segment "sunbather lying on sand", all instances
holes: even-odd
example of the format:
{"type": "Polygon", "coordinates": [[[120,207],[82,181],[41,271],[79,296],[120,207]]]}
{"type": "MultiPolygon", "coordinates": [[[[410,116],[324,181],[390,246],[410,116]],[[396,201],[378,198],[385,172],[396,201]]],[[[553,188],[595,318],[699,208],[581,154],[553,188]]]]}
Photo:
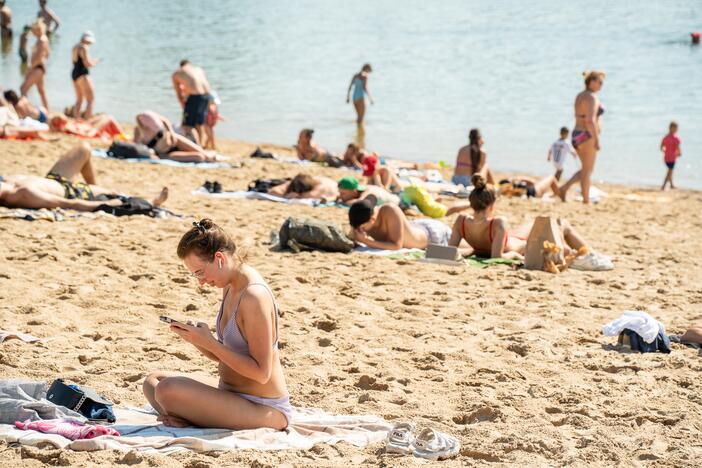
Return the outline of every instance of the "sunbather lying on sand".
{"type": "Polygon", "coordinates": [[[504,179],[500,181],[499,186],[500,195],[509,196],[521,196],[525,195],[529,198],[535,197],[542,198],[550,190],[558,197],[560,193],[556,177],[552,175],[539,180],[528,177],[517,177],[509,179],[504,179]]]}
{"type": "Polygon", "coordinates": [[[171,322],[170,330],[192,345],[205,356],[218,364],[218,377],[186,375],[163,371],[151,373],[144,381],[143,390],[148,401],[160,415],[159,419],[167,426],[183,427],[191,425],[238,430],[262,428],[285,429],[290,422],[292,409],[278,350],[278,308],[272,292],[262,276],[239,256],[234,240],[210,219],[203,219],[182,236],[177,248],[178,256],[202,287],[206,284],[223,289],[223,297],[216,320],[216,337],[211,334],[208,324],[200,322],[196,325],[180,322],[171,322]]]}
{"type": "MultiPolygon", "coordinates": [[[[472,179],[473,190],[469,197],[470,205],[474,212],[473,216],[459,216],[453,227],[449,245],[458,247],[462,239],[471,246],[468,250],[462,250],[461,254],[468,255],[473,253],[493,258],[523,259],[525,254],[527,237],[533,223],[512,232],[508,231],[506,218],[493,216],[497,194],[495,188],[491,185],[487,184],[485,178],[479,174],[473,174],[472,179]]],[[[557,220],[567,246],[565,255],[570,255],[570,250],[579,251],[587,245],[582,236],[564,218],[557,220]]],[[[580,269],[587,269],[588,263],[597,263],[598,259],[598,254],[591,252],[586,255],[577,259],[580,269]]],[[[594,264],[591,269],[596,269],[594,264]]]]}
{"type": "Polygon", "coordinates": [[[398,205],[400,201],[399,197],[391,193],[379,186],[370,185],[366,186],[361,184],[356,177],[350,176],[341,178],[338,183],[339,195],[337,201],[350,205],[371,195],[375,196],[380,204],[390,203],[398,205]]]}
{"type": "Polygon", "coordinates": [[[86,138],[104,138],[111,139],[117,136],[126,137],[123,130],[115,118],[111,115],[102,113],[96,114],[87,119],[77,119],[58,113],[51,116],[48,123],[52,131],[65,133],[86,138]]]}
{"type": "MultiPolygon", "coordinates": [[[[45,208],[49,209],[58,208],[71,209],[81,211],[95,211],[100,205],[117,206],[123,204],[120,199],[108,197],[119,194],[114,190],[100,187],[96,185],[96,178],[95,171],[91,163],[91,147],[86,143],[80,143],[58,159],[45,178],[29,175],[16,175],[4,177],[0,177],[0,206],[15,208],[40,209],[45,208]],[[78,181],[81,174],[85,182],[78,181]]],[[[168,191],[165,187],[161,192],[151,203],[155,206],[160,206],[165,202],[168,196],[168,191]]]]}
{"type": "Polygon", "coordinates": [[[409,221],[399,207],[393,204],[386,204],[378,207],[376,198],[371,195],[351,205],[349,212],[349,219],[352,229],[348,237],[354,241],[376,249],[397,250],[404,248],[418,248],[425,249],[428,244],[448,245],[452,230],[441,221],[425,218],[409,221]]]}
{"type": "Polygon", "coordinates": [[[137,123],[134,133],[134,141],[145,145],[154,150],[156,156],[161,159],[169,159],[184,162],[212,162],[217,160],[215,152],[204,149],[184,136],[176,133],[171,123],[167,118],[150,111],[146,111],[137,115],[136,119],[137,123]]]}
{"type": "Polygon", "coordinates": [[[272,195],[283,196],[286,198],[306,198],[318,199],[325,201],[335,201],[339,196],[339,191],[336,182],[328,177],[318,176],[314,176],[304,173],[299,173],[290,181],[274,187],[267,192],[272,195]]]}

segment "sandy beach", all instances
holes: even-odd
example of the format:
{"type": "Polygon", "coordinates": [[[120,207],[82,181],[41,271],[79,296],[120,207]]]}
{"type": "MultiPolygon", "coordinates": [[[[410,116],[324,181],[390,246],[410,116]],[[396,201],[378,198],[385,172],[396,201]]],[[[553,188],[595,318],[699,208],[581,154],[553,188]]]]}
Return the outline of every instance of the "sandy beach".
{"type": "MultiPolygon", "coordinates": [[[[172,188],[167,208],[190,217],[185,219],[115,218],[82,218],[61,222],[0,220],[0,328],[30,333],[47,340],[37,345],[13,340],[0,344],[0,379],[20,378],[50,381],[58,377],[91,387],[120,406],[141,406],[146,402],[140,388],[145,375],[156,370],[216,373],[216,367],[157,319],[162,314],[214,323],[221,291],[199,286],[175,255],[178,239],[196,217],[210,217],[230,231],[248,251],[249,261],[268,280],[281,306],[281,355],[293,405],[349,414],[374,414],[390,420],[405,419],[455,435],[463,444],[459,458],[441,463],[446,466],[516,465],[521,466],[697,466],[702,455],[702,395],[700,352],[674,343],[672,354],[631,354],[615,349],[616,338],[603,337],[601,327],[627,310],[645,310],[663,323],[669,334],[679,334],[702,319],[702,266],[696,255],[702,248],[702,193],[682,190],[668,192],[619,186],[597,185],[611,195],[596,205],[501,198],[496,209],[515,226],[541,213],[568,218],[596,249],[613,257],[616,269],[606,272],[567,271],[559,275],[494,266],[484,269],[435,265],[356,254],[270,252],[269,237],[289,215],[314,217],[347,224],[345,209],[315,208],[246,200],[214,200],[189,194],[206,180],[219,180],[227,190],[243,190],[255,178],[295,175],[300,166],[248,158],[256,144],[220,140],[220,151],[243,164],[239,169],[186,169],[95,159],[99,183],[150,198],[164,185],[172,188]]],[[[381,443],[360,449],[347,445],[320,445],[308,451],[185,453],[168,456],[115,452],[76,452],[0,444],[0,467],[129,465],[165,467],[268,466],[411,466],[429,464],[419,459],[385,454],[381,443]]],[[[62,136],[59,142],[0,142],[1,173],[45,174],[56,158],[78,140],[62,136]]],[[[307,171],[335,178],[348,174],[342,170],[314,166],[307,171]]],[[[262,149],[291,154],[290,149],[263,145],[262,149]]]]}

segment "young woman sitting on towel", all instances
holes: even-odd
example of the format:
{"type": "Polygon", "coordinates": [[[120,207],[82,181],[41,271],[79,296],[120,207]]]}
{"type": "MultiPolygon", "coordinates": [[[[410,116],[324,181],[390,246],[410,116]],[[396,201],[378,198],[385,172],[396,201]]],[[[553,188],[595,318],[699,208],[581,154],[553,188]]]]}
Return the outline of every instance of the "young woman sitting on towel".
{"type": "Polygon", "coordinates": [[[154,372],[147,377],[143,385],[144,395],[160,415],[159,420],[166,425],[175,427],[196,426],[240,430],[266,427],[281,430],[289,426],[292,410],[278,351],[278,307],[272,292],[262,276],[253,268],[244,262],[232,237],[210,219],[203,219],[182,236],[176,253],[201,286],[206,284],[223,290],[223,297],[215,323],[216,336],[212,334],[208,324],[200,322],[195,325],[190,323],[172,322],[169,329],[219,365],[219,377],[192,375],[185,376],[170,372],[154,372]]]}

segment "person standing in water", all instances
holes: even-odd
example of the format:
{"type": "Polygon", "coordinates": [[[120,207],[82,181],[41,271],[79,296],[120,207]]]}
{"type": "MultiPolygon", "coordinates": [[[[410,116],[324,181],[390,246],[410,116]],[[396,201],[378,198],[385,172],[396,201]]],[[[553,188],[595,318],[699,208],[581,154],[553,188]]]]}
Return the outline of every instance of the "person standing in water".
{"type": "Polygon", "coordinates": [[[0,34],[3,39],[11,39],[13,34],[12,29],[12,13],[10,8],[6,4],[6,0],[0,0],[0,34]]]}
{"type": "Polygon", "coordinates": [[[560,189],[560,198],[565,201],[566,193],[573,184],[580,180],[583,203],[588,204],[590,200],[591,177],[593,172],[597,153],[600,149],[600,142],[599,138],[601,130],[600,117],[605,111],[597,95],[603,85],[605,73],[600,71],[584,72],[586,88],[576,96],[574,108],[576,120],[575,126],[572,132],[572,145],[576,150],[581,161],[581,169],[574,174],[560,189]]]}
{"type": "Polygon", "coordinates": [[[46,27],[46,34],[49,35],[53,34],[58,28],[60,25],[60,20],[53,10],[47,7],[47,0],[39,0],[40,11],[36,14],[38,19],[42,19],[46,27]]]}
{"type": "Polygon", "coordinates": [[[91,59],[89,55],[89,46],[95,43],[95,38],[92,32],[86,30],[83,34],[79,43],[75,45],[72,51],[72,57],[73,69],[71,74],[76,94],[76,101],[74,113],[74,117],[79,118],[83,117],[87,119],[91,117],[93,113],[94,91],[92,81],[89,75],[89,69],[101,62],[99,59],[95,60],[91,59]],[[87,103],[85,113],[80,113],[84,99],[87,103]]]}
{"type": "Polygon", "coordinates": [[[670,184],[670,189],[675,189],[672,178],[676,160],[681,156],[680,141],[679,137],[677,136],[678,124],[674,121],[669,124],[669,133],[662,139],[660,147],[661,150],[664,154],[664,161],[668,169],[661,190],[665,190],[667,184],[670,184]]]}
{"type": "Polygon", "coordinates": [[[46,60],[49,54],[49,41],[46,32],[46,27],[42,19],[38,19],[31,27],[31,32],[35,35],[37,39],[32,51],[30,63],[30,68],[20,89],[22,96],[26,96],[31,88],[35,85],[40,96],[43,106],[48,110],[50,109],[44,86],[44,79],[46,72],[46,60]]]}
{"type": "Polygon", "coordinates": [[[31,26],[25,25],[19,39],[18,53],[21,59],[22,71],[23,75],[26,71],[26,68],[28,60],[28,50],[27,52],[28,37],[31,32],[31,26]]]}
{"type": "Polygon", "coordinates": [[[208,108],[212,97],[210,94],[210,85],[202,68],[194,66],[189,60],[185,59],[180,62],[180,67],[172,74],[172,80],[176,95],[183,109],[183,113],[182,128],[185,136],[189,137],[199,144],[206,139],[204,125],[206,121],[208,108]]]}
{"type": "Polygon", "coordinates": [[[349,103],[351,98],[351,90],[353,87],[353,104],[357,114],[357,125],[362,127],[365,113],[365,96],[367,95],[371,104],[374,103],[367,86],[368,74],[372,72],[372,68],[370,64],[364,64],[360,72],[356,73],[352,78],[348,88],[346,102],[349,103]]]}

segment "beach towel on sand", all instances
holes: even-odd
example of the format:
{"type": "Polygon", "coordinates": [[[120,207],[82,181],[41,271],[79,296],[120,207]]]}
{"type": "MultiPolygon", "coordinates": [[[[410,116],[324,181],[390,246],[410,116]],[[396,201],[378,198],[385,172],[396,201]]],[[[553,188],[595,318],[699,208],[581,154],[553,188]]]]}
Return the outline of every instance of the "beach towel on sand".
{"type": "MultiPolygon", "coordinates": [[[[97,157],[122,161],[126,161],[132,163],[142,163],[162,165],[174,167],[194,167],[204,169],[227,168],[231,168],[238,167],[238,165],[226,162],[182,162],[173,160],[165,159],[130,158],[113,158],[108,156],[107,152],[101,149],[94,149],[92,153],[92,157],[97,157]]],[[[219,156],[217,157],[227,158],[223,156],[219,156]]]]}
{"type": "Polygon", "coordinates": [[[41,339],[32,335],[19,332],[3,330],[0,330],[0,343],[2,343],[6,340],[13,339],[17,339],[24,342],[31,343],[39,341],[41,339]]]}
{"type": "Polygon", "coordinates": [[[292,205],[302,205],[318,207],[336,206],[335,202],[321,203],[319,199],[312,198],[302,199],[288,199],[284,197],[269,194],[260,192],[246,191],[225,192],[217,193],[210,193],[203,187],[201,187],[191,192],[192,195],[201,196],[208,196],[213,198],[226,199],[239,199],[262,200],[287,204],[292,205]]]}
{"type": "MultiPolygon", "coordinates": [[[[114,216],[104,211],[86,212],[82,212],[73,210],[65,210],[60,208],[50,209],[11,209],[0,207],[0,218],[17,219],[29,221],[41,220],[52,221],[64,221],[81,217],[96,218],[103,216],[114,216]]],[[[183,218],[183,216],[161,207],[153,207],[153,218],[157,218],[161,219],[168,218],[183,218]]]]}
{"type": "MultiPolygon", "coordinates": [[[[424,258],[425,254],[424,250],[416,248],[411,249],[387,250],[375,249],[363,246],[358,246],[354,248],[353,252],[369,254],[381,256],[396,260],[420,260],[424,258]]],[[[499,258],[486,258],[478,257],[473,255],[455,263],[463,263],[474,268],[486,268],[493,265],[503,265],[518,266],[524,263],[518,260],[514,260],[499,258]]]]}
{"type": "MultiPolygon", "coordinates": [[[[121,436],[103,436],[87,440],[83,439],[72,441],[59,435],[18,429],[3,416],[0,426],[0,439],[9,444],[14,443],[37,446],[51,445],[58,448],[86,451],[113,449],[125,451],[136,450],[141,452],[166,454],[186,450],[201,452],[223,450],[246,449],[271,450],[294,449],[306,450],[319,443],[335,444],[339,442],[346,442],[359,447],[384,440],[391,427],[389,423],[379,417],[367,415],[333,415],[318,409],[294,408],[291,425],[284,431],[276,431],[272,429],[263,429],[236,431],[212,428],[174,428],[166,427],[156,421],[156,415],[149,409],[132,409],[116,408],[115,412],[118,423],[109,427],[119,432],[121,436]]],[[[8,400],[17,395],[18,403],[30,404],[33,399],[27,393],[39,398],[46,385],[41,382],[24,382],[22,395],[18,395],[18,381],[0,381],[0,396],[8,400]]],[[[44,416],[52,419],[66,416],[49,414],[44,416]]],[[[23,419],[37,420],[39,417],[28,417],[23,419]]],[[[13,413],[10,419],[20,420],[13,413]]]]}

